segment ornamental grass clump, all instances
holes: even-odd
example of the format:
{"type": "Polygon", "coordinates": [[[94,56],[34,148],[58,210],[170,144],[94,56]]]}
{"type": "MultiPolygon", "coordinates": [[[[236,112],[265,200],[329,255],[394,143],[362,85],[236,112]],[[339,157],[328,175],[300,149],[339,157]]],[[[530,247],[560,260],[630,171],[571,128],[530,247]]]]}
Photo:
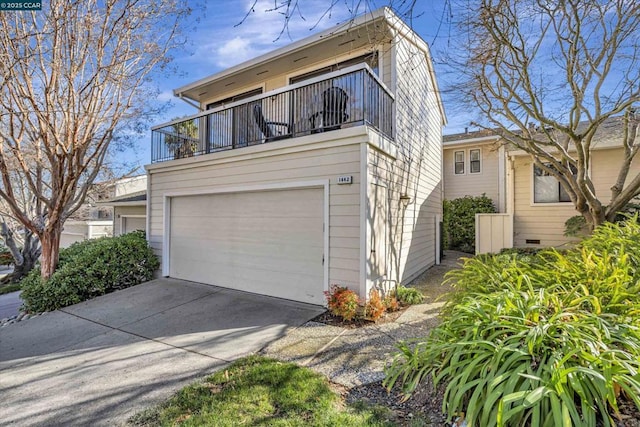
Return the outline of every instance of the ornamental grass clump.
{"type": "Polygon", "coordinates": [[[424,296],[418,289],[414,288],[408,288],[401,285],[396,288],[394,292],[397,299],[401,304],[406,306],[419,304],[424,301],[424,296]]]}
{"type": "Polygon", "coordinates": [[[619,412],[618,404],[621,399],[633,402],[640,411],[640,291],[638,287],[640,264],[640,224],[633,218],[624,223],[603,225],[575,249],[562,252],[547,250],[525,258],[514,254],[480,257],[467,260],[461,270],[448,275],[458,294],[447,303],[441,324],[424,340],[400,343],[399,352],[388,370],[385,385],[390,388],[398,382],[408,396],[426,376],[431,376],[436,384],[446,383],[443,411],[452,417],[463,412],[469,426],[611,426],[619,412]]]}

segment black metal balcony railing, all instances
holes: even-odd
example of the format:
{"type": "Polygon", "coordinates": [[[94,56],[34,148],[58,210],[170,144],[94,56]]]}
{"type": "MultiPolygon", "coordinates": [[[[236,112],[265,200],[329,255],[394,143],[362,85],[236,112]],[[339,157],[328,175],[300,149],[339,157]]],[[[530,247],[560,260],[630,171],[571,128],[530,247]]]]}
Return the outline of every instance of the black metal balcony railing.
{"type": "Polygon", "coordinates": [[[225,107],[218,108],[187,119],[176,121],[152,128],[152,162],[159,162],[248,146],[282,139],[335,130],[347,127],[368,124],[389,138],[393,137],[392,118],[393,97],[368,67],[360,65],[331,74],[321,80],[299,83],[284,90],[271,92],[225,107]]]}

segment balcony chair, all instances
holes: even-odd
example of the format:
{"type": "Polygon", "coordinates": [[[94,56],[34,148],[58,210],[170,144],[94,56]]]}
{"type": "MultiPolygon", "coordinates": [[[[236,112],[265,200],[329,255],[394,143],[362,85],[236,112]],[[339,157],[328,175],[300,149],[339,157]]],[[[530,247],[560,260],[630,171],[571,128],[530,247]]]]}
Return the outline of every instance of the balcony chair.
{"type": "Polygon", "coordinates": [[[349,97],[345,90],[341,88],[333,86],[325,90],[322,95],[323,103],[323,111],[316,113],[310,117],[312,132],[318,132],[338,129],[349,119],[349,115],[346,113],[347,105],[349,97]]]}
{"type": "Polygon", "coordinates": [[[269,142],[289,138],[292,136],[291,125],[287,123],[281,122],[267,121],[264,117],[261,104],[254,104],[253,110],[253,114],[258,127],[264,136],[265,142],[269,142]],[[279,127],[282,129],[277,133],[275,133],[272,127],[279,127]],[[281,131],[286,128],[286,133],[281,131]]]}

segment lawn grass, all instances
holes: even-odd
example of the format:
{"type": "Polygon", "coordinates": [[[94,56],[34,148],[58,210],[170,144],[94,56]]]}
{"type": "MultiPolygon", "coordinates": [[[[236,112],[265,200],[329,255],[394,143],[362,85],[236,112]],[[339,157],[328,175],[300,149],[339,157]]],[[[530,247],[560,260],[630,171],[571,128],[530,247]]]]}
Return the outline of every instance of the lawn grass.
{"type": "Polygon", "coordinates": [[[254,426],[391,426],[391,411],[382,407],[373,407],[362,404],[350,406],[344,404],[339,394],[332,390],[327,380],[322,376],[308,369],[293,364],[257,356],[250,356],[236,362],[199,383],[185,387],[169,400],[156,408],[144,412],[133,417],[129,423],[138,426],[201,426],[205,425],[226,426],[248,425],[254,426]]]}
{"type": "Polygon", "coordinates": [[[10,285],[0,286],[0,295],[1,295],[17,291],[19,291],[21,288],[19,284],[8,284],[10,285]]]}

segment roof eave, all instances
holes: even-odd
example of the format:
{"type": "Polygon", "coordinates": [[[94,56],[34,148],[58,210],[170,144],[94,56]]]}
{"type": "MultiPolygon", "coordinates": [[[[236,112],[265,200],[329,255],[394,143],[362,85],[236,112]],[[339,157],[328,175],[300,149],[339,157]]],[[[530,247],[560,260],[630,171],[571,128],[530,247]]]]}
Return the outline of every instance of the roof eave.
{"type": "Polygon", "coordinates": [[[474,138],[468,138],[443,142],[443,148],[450,146],[454,146],[468,144],[481,143],[496,142],[502,138],[498,135],[489,135],[491,136],[486,136],[474,138]]]}
{"type": "Polygon", "coordinates": [[[334,37],[344,32],[374,21],[381,18],[387,19],[388,15],[384,12],[389,8],[383,7],[374,11],[359,16],[343,24],[339,24],[320,33],[309,36],[300,40],[236,65],[214,74],[173,90],[174,97],[187,98],[197,102],[199,101],[184,94],[186,92],[229,76],[268,61],[274,60],[294,52],[298,50],[323,41],[330,37],[334,37]]]}

